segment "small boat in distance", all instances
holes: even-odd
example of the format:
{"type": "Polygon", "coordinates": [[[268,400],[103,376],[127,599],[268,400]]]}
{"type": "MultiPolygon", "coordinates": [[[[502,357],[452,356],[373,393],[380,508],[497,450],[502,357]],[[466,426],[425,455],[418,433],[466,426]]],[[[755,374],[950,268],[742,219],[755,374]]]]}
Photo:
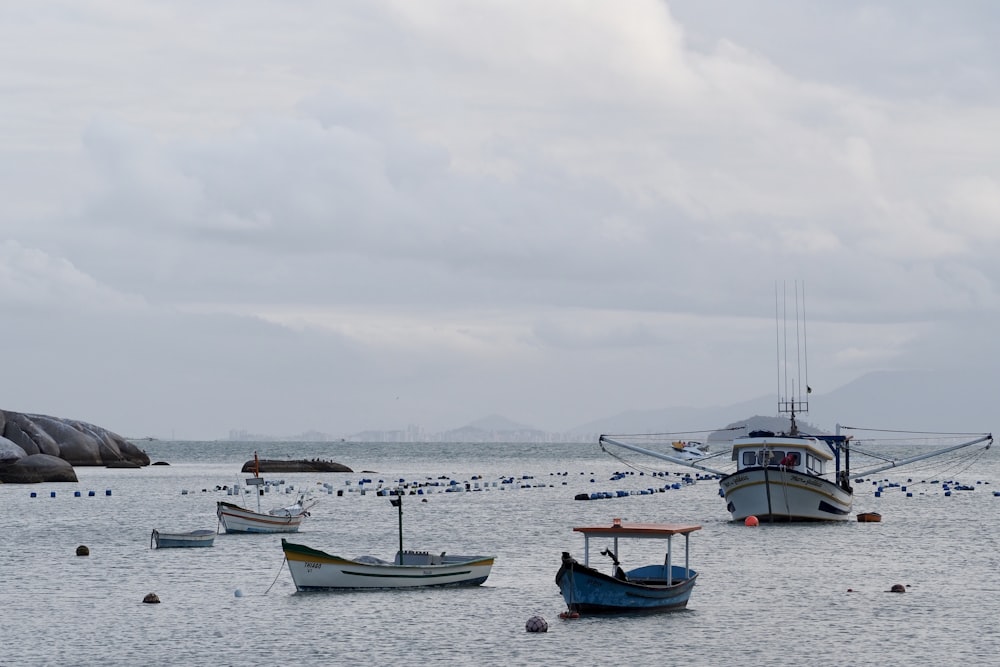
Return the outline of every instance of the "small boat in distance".
{"type": "Polygon", "coordinates": [[[274,533],[297,532],[305,518],[309,516],[309,510],[318,502],[317,500],[307,501],[306,494],[302,493],[294,504],[284,507],[276,508],[267,512],[255,511],[224,501],[217,501],[217,514],[221,525],[226,533],[274,533]]]}
{"type": "Polygon", "coordinates": [[[422,551],[404,550],[402,542],[402,496],[393,496],[390,501],[399,511],[399,548],[393,561],[386,561],[368,555],[355,559],[344,558],[282,539],[282,548],[297,591],[317,591],[367,589],[396,589],[424,587],[453,587],[476,586],[486,582],[496,557],[439,554],[422,551]]]}
{"type": "Polygon", "coordinates": [[[881,522],[881,514],[876,512],[861,512],[857,514],[857,522],[881,522]]]}
{"type": "Polygon", "coordinates": [[[584,563],[580,563],[567,552],[563,552],[561,565],[556,575],[556,581],[570,614],[603,614],[668,611],[686,607],[697,577],[697,572],[689,567],[689,534],[700,529],[701,525],[646,523],[624,524],[616,518],[611,525],[575,527],[574,531],[584,534],[584,563]],[[626,571],[619,565],[620,541],[626,539],[666,539],[666,553],[664,562],[639,567],[626,571]],[[590,538],[611,539],[611,546],[599,552],[611,559],[611,573],[603,573],[590,566],[590,538]],[[674,563],[672,539],[675,535],[684,535],[684,562],[682,566],[674,563]]]}
{"type": "Polygon", "coordinates": [[[213,547],[216,531],[205,529],[177,533],[171,532],[162,532],[154,529],[151,535],[150,548],[154,548],[207,547],[213,547]]]}
{"type": "MultiPolygon", "coordinates": [[[[264,513],[260,507],[260,498],[264,491],[265,480],[259,476],[259,470],[254,468],[254,477],[246,479],[247,485],[255,488],[257,499],[257,512],[222,500],[217,502],[217,514],[220,523],[226,533],[274,533],[297,532],[304,519],[309,516],[309,510],[319,502],[315,499],[309,500],[306,493],[300,493],[296,502],[291,505],[273,509],[264,513]]],[[[255,451],[254,456],[255,462],[259,460],[255,451]]]]}
{"type": "Polygon", "coordinates": [[[692,460],[699,459],[705,457],[708,451],[708,446],[700,442],[694,441],[674,440],[671,444],[675,456],[692,460]]]}

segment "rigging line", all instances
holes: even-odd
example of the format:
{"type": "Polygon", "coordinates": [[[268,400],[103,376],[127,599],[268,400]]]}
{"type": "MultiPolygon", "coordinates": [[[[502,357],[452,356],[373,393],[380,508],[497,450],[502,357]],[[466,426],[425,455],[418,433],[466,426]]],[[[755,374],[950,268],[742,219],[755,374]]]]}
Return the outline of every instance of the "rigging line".
{"type": "MultiPolygon", "coordinates": [[[[941,476],[945,474],[954,474],[949,471],[967,461],[969,463],[956,472],[963,472],[974,465],[986,452],[988,448],[981,448],[970,452],[958,453],[944,460],[935,458],[927,459],[921,462],[924,465],[908,464],[902,467],[898,472],[909,470],[909,474],[920,473],[924,476],[941,476]],[[948,461],[948,465],[938,465],[948,461]]],[[[929,483],[926,479],[919,483],[929,483]]]]}
{"type": "Polygon", "coordinates": [[[782,371],[780,347],[780,312],[778,294],[778,288],[777,281],[775,281],[775,332],[776,354],[776,379],[778,399],[781,400],[782,392],[782,388],[781,377],[782,371]]]}
{"type": "Polygon", "coordinates": [[[841,425],[841,429],[845,429],[866,431],[879,432],[924,435],[967,436],[985,436],[992,435],[988,432],[948,432],[926,431],[913,431],[857,427],[841,425]]]}
{"type": "Polygon", "coordinates": [[[603,434],[599,437],[620,438],[641,438],[684,435],[691,435],[739,430],[746,428],[746,425],[739,425],[730,427],[677,432],[640,433],[620,434],[603,434]]]}
{"type": "Polygon", "coordinates": [[[787,340],[788,336],[787,327],[787,286],[783,280],[783,303],[782,307],[783,321],[783,337],[784,385],[783,392],[786,398],[789,398],[788,391],[788,344],[787,340]]]}
{"type": "Polygon", "coordinates": [[[645,472],[660,472],[660,469],[650,466],[646,466],[639,464],[635,464],[621,456],[606,449],[604,449],[605,453],[622,463],[624,465],[638,471],[645,472]]]}
{"type": "Polygon", "coordinates": [[[807,347],[808,343],[808,339],[806,331],[805,289],[804,282],[802,280],[802,322],[803,344],[804,375],[805,375],[806,400],[808,401],[808,394],[812,391],[809,385],[808,364],[808,351],[807,347]]]}
{"type": "Polygon", "coordinates": [[[797,279],[794,283],[796,327],[796,376],[797,380],[796,395],[792,398],[796,398],[801,404],[802,380],[802,367],[800,339],[799,290],[799,282],[797,279]]]}

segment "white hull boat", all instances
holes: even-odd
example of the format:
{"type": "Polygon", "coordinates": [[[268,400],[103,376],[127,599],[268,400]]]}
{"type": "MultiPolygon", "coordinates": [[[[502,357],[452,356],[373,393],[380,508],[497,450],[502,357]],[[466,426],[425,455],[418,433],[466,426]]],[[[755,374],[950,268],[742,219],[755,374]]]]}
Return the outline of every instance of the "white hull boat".
{"type": "MultiPolygon", "coordinates": [[[[850,517],[853,493],[846,475],[839,474],[840,484],[825,478],[828,462],[835,458],[827,446],[828,440],[810,436],[775,436],[769,433],[761,433],[733,440],[733,456],[738,462],[738,470],[720,479],[720,488],[733,520],[742,521],[752,516],[762,521],[847,521],[850,517]]],[[[837,448],[846,442],[845,438],[828,435],[830,447],[837,448]]]]}
{"type": "Polygon", "coordinates": [[[439,555],[416,551],[404,551],[391,562],[368,556],[357,559],[344,558],[282,539],[282,546],[293,581],[298,591],[348,590],[353,589],[393,589],[398,588],[478,586],[486,581],[492,569],[494,556],[439,555]]]}
{"type": "MultiPolygon", "coordinates": [[[[629,436],[601,436],[599,442],[602,448],[619,447],[717,475],[720,480],[720,492],[733,519],[741,521],[754,517],[759,521],[847,521],[851,516],[853,496],[851,484],[852,473],[858,478],[983,444],[988,449],[993,439],[991,433],[921,433],[837,426],[836,435],[811,435],[799,433],[795,415],[808,413],[808,396],[812,390],[806,381],[779,392],[778,413],[791,415],[788,432],[779,434],[769,431],[751,431],[747,437],[733,438],[731,452],[736,471],[715,466],[715,454],[693,459],[685,453],[686,445],[681,441],[674,441],[669,449],[660,443],[659,449],[636,444],[641,437],[644,444],[650,437],[665,437],[671,434],[653,434],[629,436]],[[885,454],[862,451],[854,435],[841,435],[841,428],[852,431],[878,431],[897,435],[907,434],[915,439],[930,439],[936,446],[928,451],[906,458],[894,459],[885,454]],[[876,462],[874,466],[854,473],[851,468],[851,452],[876,462]]],[[[787,369],[791,364],[787,357],[778,367],[787,369]]]]}
{"type": "Polygon", "coordinates": [[[221,525],[226,533],[278,533],[297,532],[305,518],[309,516],[309,510],[317,501],[306,502],[304,496],[300,496],[299,500],[291,506],[271,510],[267,512],[254,511],[228,502],[218,501],[217,506],[217,514],[221,525]]]}
{"type": "Polygon", "coordinates": [[[345,558],[282,539],[282,549],[297,591],[349,590],[355,589],[402,589],[436,587],[459,587],[478,586],[487,580],[494,562],[494,556],[472,556],[440,554],[403,549],[402,490],[389,501],[399,512],[399,548],[393,561],[385,561],[369,555],[355,559],[345,558]]]}
{"type": "Polygon", "coordinates": [[[204,547],[213,547],[216,531],[206,529],[187,532],[175,533],[162,532],[154,529],[151,535],[151,547],[159,548],[204,547]]]}

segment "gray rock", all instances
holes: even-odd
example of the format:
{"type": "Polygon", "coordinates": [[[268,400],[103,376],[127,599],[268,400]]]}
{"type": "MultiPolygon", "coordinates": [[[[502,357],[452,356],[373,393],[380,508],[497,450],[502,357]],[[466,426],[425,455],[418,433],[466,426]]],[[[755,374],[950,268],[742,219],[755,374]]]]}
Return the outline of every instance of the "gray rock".
{"type": "Polygon", "coordinates": [[[62,467],[47,466],[53,478],[45,478],[44,474],[33,468],[27,473],[11,472],[13,476],[27,478],[42,476],[32,481],[77,481],[72,465],[129,467],[139,467],[149,465],[150,461],[147,454],[120,436],[106,429],[84,422],[53,417],[45,415],[29,414],[0,410],[0,461],[23,461],[34,456],[45,456],[59,459],[68,464],[72,480],[62,467]]]}
{"type": "Polygon", "coordinates": [[[0,437],[0,464],[8,463],[12,463],[24,458],[27,454],[22,448],[7,438],[0,437]]]}
{"type": "Polygon", "coordinates": [[[0,483],[11,483],[74,482],[78,481],[74,468],[65,460],[45,454],[33,454],[24,457],[16,462],[8,465],[0,465],[0,483]]]}

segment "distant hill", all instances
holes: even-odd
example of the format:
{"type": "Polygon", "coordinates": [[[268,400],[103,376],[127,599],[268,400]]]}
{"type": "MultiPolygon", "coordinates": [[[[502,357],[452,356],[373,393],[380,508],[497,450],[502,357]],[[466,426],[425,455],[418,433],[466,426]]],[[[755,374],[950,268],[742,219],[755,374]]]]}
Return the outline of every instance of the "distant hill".
{"type": "MultiPolygon", "coordinates": [[[[959,432],[997,432],[1000,421],[1000,394],[996,388],[996,371],[985,368],[981,371],[884,371],[870,373],[846,385],[824,393],[815,381],[809,400],[809,412],[798,417],[801,432],[823,434],[835,433],[837,424],[859,428],[919,431],[959,432]]],[[[728,425],[748,424],[751,430],[786,431],[789,417],[777,414],[777,398],[773,393],[730,405],[703,407],[667,407],[651,410],[631,410],[600,418],[555,434],[493,414],[445,432],[425,435],[428,439],[455,442],[550,442],[554,439],[585,442],[594,440],[598,434],[691,433],[691,439],[713,440],[728,439],[740,433],[721,430],[728,425]]],[[[411,436],[403,431],[374,431],[350,436],[353,441],[404,441],[411,436]]]]}
{"type": "Polygon", "coordinates": [[[728,406],[715,406],[702,408],[688,407],[676,407],[651,410],[633,410],[597,420],[569,429],[570,433],[579,434],[652,433],[686,431],[710,431],[743,419],[750,415],[772,412],[776,411],[776,398],[769,396],[764,396],[728,406]]]}
{"type": "MultiPolygon", "coordinates": [[[[838,423],[847,426],[917,431],[982,432],[1000,430],[1000,392],[996,387],[996,374],[988,369],[977,371],[882,371],[870,373],[848,384],[828,392],[816,391],[809,397],[809,412],[798,419],[802,432],[834,433],[838,423]]],[[[567,431],[576,434],[654,433],[710,430],[747,421],[749,415],[772,415],[779,426],[753,426],[763,430],[781,431],[787,429],[788,417],[777,415],[777,397],[773,394],[730,405],[701,408],[675,407],[641,411],[631,410],[583,424],[567,431]]]]}
{"type": "Polygon", "coordinates": [[[512,421],[502,416],[494,414],[474,421],[462,427],[441,433],[439,437],[443,442],[532,442],[546,439],[546,433],[539,429],[512,421]]]}

